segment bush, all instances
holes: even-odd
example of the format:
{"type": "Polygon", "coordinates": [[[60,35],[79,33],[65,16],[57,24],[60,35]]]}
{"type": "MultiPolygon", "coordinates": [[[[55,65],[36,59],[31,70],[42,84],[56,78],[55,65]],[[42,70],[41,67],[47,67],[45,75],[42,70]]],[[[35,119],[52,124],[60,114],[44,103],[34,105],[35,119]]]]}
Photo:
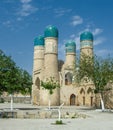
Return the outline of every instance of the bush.
{"type": "Polygon", "coordinates": [[[8,118],[8,115],[6,113],[2,113],[2,118],[8,118]]]}
{"type": "Polygon", "coordinates": [[[56,124],[63,124],[62,120],[56,120],[56,124]]]}
{"type": "Polygon", "coordinates": [[[2,98],[0,98],[0,103],[4,103],[4,99],[2,98]]]}

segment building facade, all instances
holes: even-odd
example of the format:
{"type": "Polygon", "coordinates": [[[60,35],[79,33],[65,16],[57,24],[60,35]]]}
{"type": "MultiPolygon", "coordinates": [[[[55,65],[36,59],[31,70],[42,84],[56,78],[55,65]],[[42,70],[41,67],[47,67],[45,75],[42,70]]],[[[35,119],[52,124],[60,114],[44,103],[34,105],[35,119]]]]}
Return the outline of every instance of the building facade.
{"type": "MultiPolygon", "coordinates": [[[[50,97],[51,101],[51,105],[55,106],[64,103],[64,105],[79,105],[94,106],[95,104],[95,95],[92,91],[92,88],[94,88],[93,82],[89,81],[88,83],[84,81],[81,82],[81,84],[76,83],[74,79],[73,68],[76,61],[76,43],[73,41],[68,41],[65,45],[65,61],[62,67],[61,71],[58,71],[58,29],[53,26],[49,26],[45,29],[44,33],[44,37],[42,36],[37,37],[34,41],[34,51],[33,70],[33,76],[32,95],[32,102],[33,104],[42,105],[48,105],[48,101],[50,97]],[[50,94],[49,96],[49,92],[41,87],[41,81],[47,81],[45,80],[51,77],[54,77],[54,80],[59,82],[60,84],[60,88],[56,88],[51,96],[50,94]]],[[[80,36],[80,59],[82,55],[83,54],[93,56],[93,37],[92,33],[88,32],[83,32],[80,36]]]]}

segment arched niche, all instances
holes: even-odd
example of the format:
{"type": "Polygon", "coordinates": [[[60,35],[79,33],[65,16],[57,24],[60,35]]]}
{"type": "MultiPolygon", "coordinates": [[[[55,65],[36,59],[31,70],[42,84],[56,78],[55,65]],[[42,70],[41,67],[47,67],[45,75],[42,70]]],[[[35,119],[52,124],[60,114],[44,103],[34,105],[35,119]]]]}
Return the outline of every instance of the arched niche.
{"type": "Polygon", "coordinates": [[[40,80],[38,76],[35,81],[35,85],[38,87],[36,88],[40,90],[40,80]]]}
{"type": "Polygon", "coordinates": [[[69,85],[72,84],[72,80],[73,76],[72,73],[69,72],[65,74],[65,85],[69,85]]]}
{"type": "Polygon", "coordinates": [[[89,87],[87,91],[87,94],[93,94],[93,92],[91,88],[89,87]]]}
{"type": "Polygon", "coordinates": [[[82,88],[81,87],[80,94],[86,95],[85,94],[85,90],[82,88]]]}

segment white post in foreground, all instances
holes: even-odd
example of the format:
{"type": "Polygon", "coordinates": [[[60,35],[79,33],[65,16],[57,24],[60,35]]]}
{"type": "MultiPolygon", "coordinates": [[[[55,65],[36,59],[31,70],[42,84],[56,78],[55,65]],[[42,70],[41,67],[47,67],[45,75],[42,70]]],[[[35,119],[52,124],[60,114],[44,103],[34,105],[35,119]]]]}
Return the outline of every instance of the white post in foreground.
{"type": "Polygon", "coordinates": [[[101,94],[100,94],[101,106],[102,111],[105,111],[104,101],[103,100],[101,94]]]}
{"type": "Polygon", "coordinates": [[[105,111],[104,102],[102,98],[101,99],[101,103],[102,111],[105,111]]]}
{"type": "Polygon", "coordinates": [[[58,119],[60,122],[61,118],[61,110],[60,112],[61,107],[65,104],[64,103],[60,105],[58,111],[59,115],[59,119],[58,119]]]}
{"type": "Polygon", "coordinates": [[[10,109],[12,112],[13,110],[13,95],[11,93],[10,97],[11,97],[10,109]]]}
{"type": "Polygon", "coordinates": [[[49,98],[49,111],[51,109],[50,106],[51,106],[51,102],[49,98]]]}

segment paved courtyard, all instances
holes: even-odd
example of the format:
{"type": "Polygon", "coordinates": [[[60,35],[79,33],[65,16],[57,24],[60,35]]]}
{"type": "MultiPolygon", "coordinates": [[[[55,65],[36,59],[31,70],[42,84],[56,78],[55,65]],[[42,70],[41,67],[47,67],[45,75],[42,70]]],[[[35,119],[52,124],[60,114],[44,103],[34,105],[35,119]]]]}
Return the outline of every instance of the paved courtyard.
{"type": "MultiPolygon", "coordinates": [[[[63,109],[71,110],[77,109],[75,110],[79,113],[83,113],[87,115],[88,115],[88,117],[84,119],[84,118],[65,119],[62,119],[64,125],[54,125],[54,122],[57,120],[55,119],[12,119],[14,118],[6,119],[4,118],[3,120],[1,117],[0,122],[0,130],[113,130],[113,112],[102,112],[99,110],[90,110],[82,108],[74,107],[64,107],[63,109]]],[[[25,108],[26,107],[33,107],[34,109],[34,106],[30,105],[20,104],[16,104],[15,107],[20,107],[20,106],[25,108]]],[[[0,108],[8,108],[9,104],[0,104],[0,108]]],[[[37,107],[36,105],[35,107],[37,107]]]]}

